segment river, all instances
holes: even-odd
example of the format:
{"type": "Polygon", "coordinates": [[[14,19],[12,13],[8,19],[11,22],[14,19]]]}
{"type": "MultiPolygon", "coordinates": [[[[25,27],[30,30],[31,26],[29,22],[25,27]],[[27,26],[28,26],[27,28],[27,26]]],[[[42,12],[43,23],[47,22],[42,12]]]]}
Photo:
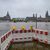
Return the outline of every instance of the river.
{"type": "MultiPolygon", "coordinates": [[[[0,36],[4,34],[11,29],[11,26],[15,25],[17,29],[21,29],[21,28],[23,24],[25,28],[28,29],[31,27],[29,26],[33,26],[33,28],[36,28],[36,22],[26,22],[28,23],[24,22],[15,22],[17,23],[9,22],[0,22],[0,36]]],[[[38,29],[47,30],[49,33],[50,35],[50,22],[37,22],[37,27],[38,29]]]]}

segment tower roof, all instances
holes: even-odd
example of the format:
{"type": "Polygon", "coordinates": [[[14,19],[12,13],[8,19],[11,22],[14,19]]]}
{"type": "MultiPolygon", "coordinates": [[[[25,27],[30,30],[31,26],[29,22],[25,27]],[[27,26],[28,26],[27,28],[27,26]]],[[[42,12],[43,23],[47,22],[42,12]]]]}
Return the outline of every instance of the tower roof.
{"type": "Polygon", "coordinates": [[[8,10],[6,16],[10,16],[8,10]]]}

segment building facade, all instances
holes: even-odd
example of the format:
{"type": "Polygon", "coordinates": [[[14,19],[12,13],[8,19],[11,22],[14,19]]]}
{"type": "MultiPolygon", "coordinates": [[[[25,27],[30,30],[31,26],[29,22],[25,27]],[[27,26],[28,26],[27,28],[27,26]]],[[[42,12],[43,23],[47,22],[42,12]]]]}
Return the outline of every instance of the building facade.
{"type": "Polygon", "coordinates": [[[0,21],[10,21],[11,19],[10,14],[9,16],[9,12],[7,12],[6,16],[2,17],[0,17],[0,21]]]}
{"type": "Polygon", "coordinates": [[[35,22],[37,18],[37,13],[36,15],[34,14],[33,13],[33,17],[26,17],[25,21],[34,21],[35,22]]]}

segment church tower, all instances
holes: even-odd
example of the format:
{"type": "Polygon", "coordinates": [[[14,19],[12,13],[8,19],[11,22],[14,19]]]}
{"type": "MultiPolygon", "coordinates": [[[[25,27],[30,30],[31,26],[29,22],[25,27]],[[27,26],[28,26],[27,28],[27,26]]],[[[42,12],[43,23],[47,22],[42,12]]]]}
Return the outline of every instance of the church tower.
{"type": "Polygon", "coordinates": [[[5,21],[6,20],[9,20],[10,22],[11,18],[8,11],[7,12],[6,16],[4,16],[5,21]]]}
{"type": "Polygon", "coordinates": [[[45,17],[48,18],[49,14],[48,16],[48,11],[47,11],[45,17]]]}
{"type": "Polygon", "coordinates": [[[9,13],[8,10],[6,16],[9,16],[9,13]]]}
{"type": "Polygon", "coordinates": [[[35,17],[34,13],[33,15],[33,19],[35,17]]]}
{"type": "Polygon", "coordinates": [[[8,10],[6,16],[6,17],[10,19],[10,16],[8,10]]]}

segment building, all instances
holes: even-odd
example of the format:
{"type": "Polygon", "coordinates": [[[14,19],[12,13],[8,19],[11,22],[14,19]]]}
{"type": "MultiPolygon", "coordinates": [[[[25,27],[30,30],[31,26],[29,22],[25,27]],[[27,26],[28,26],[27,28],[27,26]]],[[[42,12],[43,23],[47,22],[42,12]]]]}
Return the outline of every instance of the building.
{"type": "Polygon", "coordinates": [[[26,17],[25,21],[36,21],[37,17],[37,13],[36,16],[33,14],[33,17],[26,17]]]}
{"type": "Polygon", "coordinates": [[[0,16],[0,21],[10,21],[11,19],[8,11],[6,15],[7,16],[1,17],[0,16]]]}
{"type": "Polygon", "coordinates": [[[46,21],[50,22],[50,16],[48,12],[48,10],[45,15],[45,21],[46,21]]]}
{"type": "Polygon", "coordinates": [[[21,21],[19,20],[24,21],[25,21],[25,18],[17,18],[15,19],[21,21]]]}
{"type": "Polygon", "coordinates": [[[25,20],[25,18],[12,18],[12,21],[15,22],[24,22],[25,20]]]}
{"type": "Polygon", "coordinates": [[[42,18],[40,14],[40,17],[37,18],[37,21],[40,22],[45,22],[45,18],[42,18]]]}
{"type": "Polygon", "coordinates": [[[26,17],[25,21],[31,21],[36,22],[34,21],[41,22],[50,22],[50,15],[48,14],[48,10],[45,15],[45,18],[42,18],[40,14],[40,17],[37,18],[37,13],[36,15],[34,14],[33,13],[33,17],[26,17]]]}

